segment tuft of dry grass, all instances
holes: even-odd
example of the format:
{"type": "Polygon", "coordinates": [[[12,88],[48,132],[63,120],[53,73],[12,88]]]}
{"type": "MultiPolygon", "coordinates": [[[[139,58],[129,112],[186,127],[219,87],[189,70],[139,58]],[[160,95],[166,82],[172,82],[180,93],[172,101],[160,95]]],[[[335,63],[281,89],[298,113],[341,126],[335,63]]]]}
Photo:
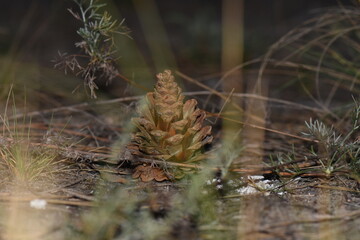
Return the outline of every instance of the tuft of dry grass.
{"type": "Polygon", "coordinates": [[[335,97],[344,92],[348,93],[347,99],[351,101],[351,95],[357,95],[360,91],[359,69],[360,65],[358,58],[360,51],[359,37],[360,29],[359,25],[360,21],[358,16],[360,12],[359,7],[344,7],[340,6],[337,8],[329,9],[290,31],[270,47],[268,52],[264,56],[258,77],[259,82],[269,66],[283,69],[284,73],[288,70],[292,71],[297,78],[297,81],[311,100],[328,113],[334,115],[331,110],[332,103],[335,97]]]}
{"type": "Polygon", "coordinates": [[[43,176],[47,173],[51,172],[51,166],[56,156],[53,153],[46,149],[34,148],[28,143],[24,141],[17,141],[16,143],[12,143],[11,145],[0,148],[1,167],[5,169],[12,177],[14,179],[20,182],[32,182],[43,176]]]}
{"type": "MultiPolygon", "coordinates": [[[[0,168],[8,173],[14,180],[25,183],[29,183],[34,181],[45,174],[51,172],[51,168],[57,155],[53,150],[39,146],[33,146],[31,143],[31,123],[28,128],[23,128],[19,125],[24,125],[26,122],[26,116],[25,114],[21,124],[19,124],[17,120],[11,121],[7,118],[8,106],[10,103],[10,97],[12,96],[12,101],[15,102],[13,93],[10,90],[4,112],[0,117],[0,126],[2,129],[0,140],[2,143],[0,146],[0,168]]],[[[14,102],[13,105],[13,113],[16,113],[18,110],[14,102]]]]}

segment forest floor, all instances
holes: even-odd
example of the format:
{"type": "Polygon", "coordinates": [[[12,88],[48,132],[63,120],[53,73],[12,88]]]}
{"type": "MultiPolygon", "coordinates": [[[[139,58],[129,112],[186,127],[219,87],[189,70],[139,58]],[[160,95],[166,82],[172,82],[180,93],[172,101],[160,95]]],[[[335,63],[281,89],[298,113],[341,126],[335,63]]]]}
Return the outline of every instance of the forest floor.
{"type": "MultiPolygon", "coordinates": [[[[17,121],[9,115],[1,136],[2,145],[9,148],[13,145],[28,146],[37,153],[30,153],[30,157],[43,150],[50,151],[54,158],[44,171],[38,173],[22,171],[17,172],[3,159],[7,158],[2,154],[0,192],[0,219],[1,239],[181,239],[360,239],[360,186],[358,181],[340,171],[330,176],[324,174],[319,163],[305,157],[309,143],[278,133],[266,132],[264,144],[264,163],[261,171],[249,173],[230,171],[225,179],[218,178],[216,170],[202,182],[199,194],[210,186],[216,195],[200,203],[215,209],[216,217],[204,218],[199,214],[180,214],[175,212],[182,209],[176,199],[183,199],[193,182],[189,180],[154,182],[144,182],[132,178],[133,165],[128,162],[122,162],[116,150],[129,135],[126,124],[118,124],[120,115],[124,121],[133,112],[128,102],[122,104],[120,100],[108,109],[118,109],[111,112],[103,111],[99,113],[96,106],[83,105],[31,112],[27,114],[29,121],[23,120],[22,115],[15,116],[17,121]],[[279,168],[272,167],[269,156],[294,151],[304,158],[300,161],[284,164],[279,168]],[[32,182],[16,177],[25,173],[35,178],[32,182]],[[163,228],[164,233],[155,232],[145,228],[156,225],[158,230],[163,228]],[[144,211],[151,215],[144,218],[139,212],[144,211]],[[170,216],[177,215],[177,220],[169,220],[170,216]],[[212,201],[211,205],[205,201],[212,201]]],[[[303,123],[314,114],[305,111],[293,118],[290,110],[268,121],[267,128],[298,135],[306,129],[303,123]]],[[[213,133],[216,137],[213,143],[214,149],[221,144],[220,138],[221,126],[215,127],[213,133]]],[[[239,167],[245,170],[249,167],[245,164],[239,167]]]]}

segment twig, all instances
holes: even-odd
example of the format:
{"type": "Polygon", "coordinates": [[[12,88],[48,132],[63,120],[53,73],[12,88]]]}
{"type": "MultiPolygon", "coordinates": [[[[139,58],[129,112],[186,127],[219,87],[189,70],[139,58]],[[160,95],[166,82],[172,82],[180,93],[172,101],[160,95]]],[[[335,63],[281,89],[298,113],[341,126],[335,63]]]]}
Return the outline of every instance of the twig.
{"type": "Polygon", "coordinates": [[[219,117],[222,113],[227,103],[233,94],[233,93],[235,89],[233,88],[232,90],[223,104],[218,114],[218,115],[215,120],[212,124],[215,125],[217,122],[219,118],[219,117]]]}
{"type": "Polygon", "coordinates": [[[348,188],[344,187],[333,186],[323,185],[317,185],[314,187],[321,188],[336,190],[342,191],[353,192],[360,193],[360,191],[358,190],[348,188]]]}
{"type": "MultiPolygon", "coordinates": [[[[307,177],[329,177],[329,176],[323,173],[301,173],[279,172],[274,172],[276,171],[272,169],[262,168],[238,168],[234,169],[229,169],[228,171],[232,172],[245,174],[248,175],[256,175],[271,174],[275,173],[283,177],[292,177],[296,176],[307,177]]],[[[139,158],[138,157],[139,162],[146,163],[154,163],[159,165],[162,166],[166,165],[171,166],[189,168],[201,170],[199,169],[210,169],[214,171],[216,171],[220,169],[217,167],[205,166],[193,164],[180,163],[172,162],[166,162],[162,160],[153,159],[139,158]]]]}
{"type": "MultiPolygon", "coordinates": [[[[22,118],[25,116],[30,117],[34,117],[36,116],[50,114],[58,112],[67,111],[75,111],[75,109],[79,109],[97,105],[105,105],[123,102],[137,101],[144,97],[141,95],[139,96],[135,96],[119,98],[108,100],[96,101],[92,102],[88,102],[67,106],[66,106],[38,111],[35,111],[27,113],[20,113],[7,118],[11,120],[22,118]]],[[[292,106],[297,108],[304,109],[316,112],[328,112],[322,109],[311,107],[298,103],[288,101],[280,99],[270,98],[255,94],[241,93],[234,93],[230,94],[234,97],[245,98],[250,98],[282,104],[292,106]]],[[[184,92],[183,94],[186,96],[203,95],[207,95],[214,94],[213,91],[204,91],[184,92]]],[[[216,91],[218,97],[220,94],[222,99],[226,100],[230,93],[226,92],[220,92],[216,91]]]]}
{"type": "Polygon", "coordinates": [[[302,137],[292,134],[284,132],[277,130],[267,128],[247,123],[233,119],[225,117],[220,117],[223,119],[234,122],[239,123],[243,125],[258,129],[264,130],[270,132],[276,133],[282,135],[288,136],[294,138],[309,142],[313,142],[317,143],[320,141],[307,138],[302,137]]]}
{"type": "MultiPolygon", "coordinates": [[[[209,87],[204,84],[178,71],[175,73],[184,79],[197,85],[209,91],[215,95],[219,96],[222,99],[226,101],[227,99],[227,97],[225,95],[218,91],[209,87]]],[[[237,104],[229,99],[229,102],[238,110],[242,113],[245,111],[237,104]]]]}
{"type": "Polygon", "coordinates": [[[360,210],[356,210],[349,213],[336,216],[318,217],[320,218],[310,219],[303,219],[286,222],[271,225],[265,228],[268,229],[280,227],[285,227],[290,225],[299,224],[317,223],[329,221],[334,221],[339,220],[348,221],[359,216],[360,216],[360,210]]]}
{"type": "Polygon", "coordinates": [[[55,108],[39,111],[32,111],[34,112],[16,114],[10,117],[8,117],[8,120],[12,120],[17,119],[25,117],[23,116],[32,117],[47,114],[51,114],[56,112],[69,111],[78,111],[74,109],[79,109],[88,107],[93,105],[97,105],[108,104],[115,102],[127,102],[137,100],[141,98],[142,97],[136,96],[132,96],[134,97],[125,97],[120,99],[110,100],[91,102],[87,102],[79,104],[55,108]]]}
{"type": "MultiPolygon", "coordinates": [[[[77,201],[63,200],[48,198],[43,198],[45,201],[51,204],[70,205],[74,206],[93,207],[98,206],[95,203],[86,201],[77,201]]],[[[0,201],[15,202],[28,202],[39,198],[36,197],[23,197],[5,196],[0,196],[0,201]]]]}
{"type": "Polygon", "coordinates": [[[85,200],[90,201],[95,201],[96,199],[95,197],[87,195],[77,192],[76,191],[64,188],[65,189],[61,189],[61,191],[62,191],[69,194],[74,196],[75,197],[85,200]]]}

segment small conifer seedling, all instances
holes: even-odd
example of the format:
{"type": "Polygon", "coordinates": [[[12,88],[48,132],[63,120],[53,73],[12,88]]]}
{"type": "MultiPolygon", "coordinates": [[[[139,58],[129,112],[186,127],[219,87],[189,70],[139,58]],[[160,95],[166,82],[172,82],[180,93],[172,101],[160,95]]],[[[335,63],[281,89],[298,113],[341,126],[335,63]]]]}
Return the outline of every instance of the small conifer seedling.
{"type": "MultiPolygon", "coordinates": [[[[146,102],[140,112],[140,117],[132,119],[133,124],[137,127],[137,132],[133,135],[131,144],[133,151],[136,154],[162,160],[181,163],[190,163],[198,161],[204,158],[203,146],[212,141],[211,130],[211,126],[202,126],[206,116],[206,112],[196,107],[198,102],[194,99],[187,100],[184,104],[184,97],[181,89],[177,84],[170,70],[165,70],[164,72],[157,75],[157,82],[153,91],[146,95],[146,102]]],[[[158,179],[149,175],[149,168],[145,171],[143,166],[137,168],[134,177],[140,177],[143,181],[147,180],[158,179]]],[[[164,180],[163,176],[157,178],[164,180]]]]}

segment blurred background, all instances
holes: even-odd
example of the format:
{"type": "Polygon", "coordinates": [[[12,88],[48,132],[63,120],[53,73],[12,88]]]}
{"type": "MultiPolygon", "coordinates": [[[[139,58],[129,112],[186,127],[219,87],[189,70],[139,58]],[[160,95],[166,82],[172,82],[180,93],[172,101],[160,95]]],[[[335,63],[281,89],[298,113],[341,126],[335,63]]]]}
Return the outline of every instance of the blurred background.
{"type": "MultiPolygon", "coordinates": [[[[189,1],[171,0],[132,0],[108,1],[105,9],[120,20],[125,19],[125,24],[130,30],[131,39],[120,35],[118,41],[120,71],[130,78],[140,81],[150,89],[154,81],[154,74],[168,67],[178,70],[192,77],[212,79],[208,83],[215,84],[221,73],[227,70],[224,66],[223,21],[229,21],[237,26],[241,35],[234,38],[240,43],[229,47],[241,52],[234,65],[259,57],[264,54],[271,45],[287,32],[307,19],[319,13],[319,9],[349,5],[353,5],[353,1],[325,0],[313,0],[309,1],[297,0],[268,0],[232,1],[238,9],[235,15],[243,12],[243,16],[231,20],[224,20],[224,1],[214,0],[199,0],[189,1]]],[[[27,91],[35,90],[40,96],[46,92],[52,93],[52,98],[44,102],[60,105],[59,101],[71,101],[68,96],[76,87],[81,86],[70,98],[78,97],[84,99],[81,79],[72,75],[65,76],[63,71],[54,69],[54,61],[58,56],[58,52],[78,53],[79,49],[75,47],[75,42],[82,41],[75,31],[80,27],[80,23],[66,9],[77,11],[77,6],[70,0],[63,1],[53,0],[18,0],[2,2],[0,18],[0,45],[1,63],[0,82],[3,86],[3,94],[7,92],[5,87],[10,83],[26,84],[27,91]]],[[[107,86],[104,81],[96,82],[100,88],[99,93],[103,93],[108,97],[115,97],[129,94],[129,90],[124,81],[118,80],[107,86]]],[[[192,85],[185,84],[188,90],[198,89],[192,85]]],[[[231,26],[226,34],[231,37],[231,26]]]]}

